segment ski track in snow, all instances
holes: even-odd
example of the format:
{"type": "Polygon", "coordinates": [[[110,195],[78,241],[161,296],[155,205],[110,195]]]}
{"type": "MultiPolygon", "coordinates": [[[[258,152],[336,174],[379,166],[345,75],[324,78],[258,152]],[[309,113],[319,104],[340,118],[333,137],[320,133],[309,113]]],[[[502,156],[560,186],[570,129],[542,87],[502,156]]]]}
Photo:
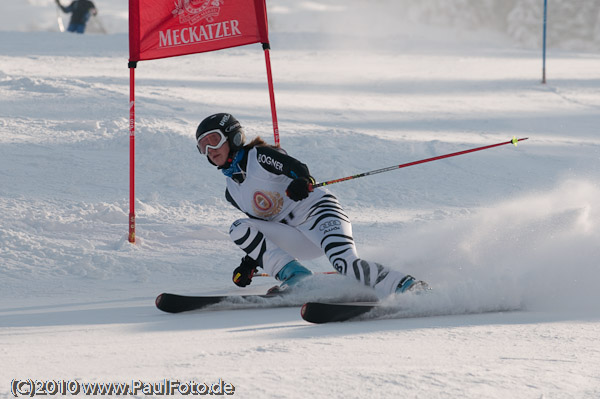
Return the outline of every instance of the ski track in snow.
{"type": "MultiPolygon", "coordinates": [[[[600,140],[598,136],[600,97],[600,56],[562,50],[548,57],[548,84],[540,85],[541,59],[538,49],[519,48],[494,34],[423,28],[408,23],[385,35],[386,24],[374,22],[387,3],[378,2],[367,9],[334,1],[268,4],[271,18],[272,61],[282,147],[308,164],[318,182],[521,137],[529,137],[528,141],[338,184],[330,186],[351,216],[360,256],[407,272],[430,283],[433,293],[386,300],[404,309],[375,320],[316,326],[301,321],[298,307],[162,314],[152,304],[159,292],[196,294],[261,293],[275,283],[272,278],[258,277],[246,291],[231,284],[231,272],[242,256],[227,237],[230,223],[243,216],[225,202],[223,176],[199,156],[194,144],[194,129],[203,116],[227,110],[243,122],[247,135],[273,140],[263,58],[259,45],[139,64],[136,73],[136,246],[127,242],[128,188],[128,112],[129,76],[127,65],[126,7],[118,0],[105,0],[100,7],[102,20],[112,34],[62,35],[49,25],[19,25],[7,19],[0,34],[3,57],[0,68],[0,398],[9,398],[12,379],[75,379],[85,382],[159,381],[169,379],[215,382],[220,378],[236,386],[235,397],[254,398],[344,397],[599,398],[600,268],[600,140]],[[348,32],[353,6],[377,29],[350,48],[355,37],[348,32]],[[329,26],[323,22],[333,15],[349,17],[329,26]]],[[[38,15],[37,21],[57,21],[53,1],[32,0],[0,9],[38,15]]],[[[330,293],[356,289],[342,277],[317,276],[330,293]]],[[[316,272],[332,270],[324,258],[306,262],[316,272]]]]}

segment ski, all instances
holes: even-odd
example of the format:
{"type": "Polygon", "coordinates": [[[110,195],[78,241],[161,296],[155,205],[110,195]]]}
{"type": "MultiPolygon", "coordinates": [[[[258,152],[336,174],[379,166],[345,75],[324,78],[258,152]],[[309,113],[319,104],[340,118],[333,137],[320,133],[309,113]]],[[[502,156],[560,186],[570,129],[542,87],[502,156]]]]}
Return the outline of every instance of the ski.
{"type": "Polygon", "coordinates": [[[367,313],[376,308],[380,307],[380,302],[342,302],[338,303],[334,302],[306,302],[301,309],[301,317],[308,322],[320,324],[324,323],[346,321],[367,313]]]}
{"type": "Polygon", "coordinates": [[[59,31],[64,33],[65,31],[65,29],[60,11],[61,11],[58,5],[57,6],[56,11],[57,15],[57,19],[59,31]]]}
{"type": "Polygon", "coordinates": [[[309,322],[318,324],[358,320],[376,320],[384,318],[391,318],[393,319],[406,318],[444,316],[510,312],[521,311],[523,308],[509,306],[490,309],[478,309],[459,311],[455,312],[444,310],[439,311],[431,310],[424,311],[412,310],[404,306],[396,304],[387,304],[376,301],[374,302],[308,302],[303,305],[301,309],[301,315],[304,320],[309,322]]]}
{"type": "Polygon", "coordinates": [[[271,307],[296,306],[293,304],[279,300],[283,295],[282,293],[245,295],[228,295],[206,296],[193,296],[168,293],[163,293],[158,295],[155,301],[156,307],[160,310],[169,313],[178,313],[206,308],[212,305],[223,304],[231,305],[230,308],[237,308],[258,307],[269,304],[271,307]]]}

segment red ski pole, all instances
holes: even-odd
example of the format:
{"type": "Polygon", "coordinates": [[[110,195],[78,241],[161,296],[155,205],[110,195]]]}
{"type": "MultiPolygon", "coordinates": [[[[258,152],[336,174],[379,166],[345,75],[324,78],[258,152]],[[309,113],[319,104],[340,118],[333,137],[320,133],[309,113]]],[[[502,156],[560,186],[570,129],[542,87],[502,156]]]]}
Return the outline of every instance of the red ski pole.
{"type": "MultiPolygon", "coordinates": [[[[271,275],[267,273],[257,273],[252,276],[254,277],[271,277],[271,275]]],[[[335,271],[328,271],[324,272],[314,272],[314,274],[339,274],[339,272],[335,271]]]]}
{"type": "Polygon", "coordinates": [[[314,184],[313,187],[319,187],[354,179],[372,175],[406,167],[438,160],[474,152],[488,149],[509,144],[513,144],[516,146],[519,141],[527,140],[529,138],[519,138],[513,137],[513,139],[506,142],[499,143],[481,147],[466,150],[448,154],[411,162],[394,166],[384,168],[362,173],[355,175],[314,184]]]}

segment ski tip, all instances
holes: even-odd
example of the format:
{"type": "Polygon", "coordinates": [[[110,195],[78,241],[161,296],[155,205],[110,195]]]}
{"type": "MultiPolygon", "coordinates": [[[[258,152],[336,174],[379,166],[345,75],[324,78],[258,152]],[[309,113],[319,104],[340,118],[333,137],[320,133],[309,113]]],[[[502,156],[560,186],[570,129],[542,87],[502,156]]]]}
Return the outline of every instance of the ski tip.
{"type": "Polygon", "coordinates": [[[377,302],[306,302],[301,309],[301,317],[306,321],[317,324],[346,321],[352,319],[368,312],[380,304],[377,302]]]}
{"type": "Polygon", "coordinates": [[[155,307],[164,312],[171,313],[178,313],[188,309],[181,309],[177,302],[177,295],[166,293],[161,293],[156,297],[155,302],[155,307]]]}
{"type": "Polygon", "coordinates": [[[305,315],[307,311],[307,305],[309,304],[305,303],[304,303],[301,308],[301,316],[304,320],[305,319],[305,315]]]}
{"type": "Polygon", "coordinates": [[[163,296],[162,292],[161,294],[158,295],[155,300],[155,304],[157,308],[161,309],[161,304],[163,296]]]}

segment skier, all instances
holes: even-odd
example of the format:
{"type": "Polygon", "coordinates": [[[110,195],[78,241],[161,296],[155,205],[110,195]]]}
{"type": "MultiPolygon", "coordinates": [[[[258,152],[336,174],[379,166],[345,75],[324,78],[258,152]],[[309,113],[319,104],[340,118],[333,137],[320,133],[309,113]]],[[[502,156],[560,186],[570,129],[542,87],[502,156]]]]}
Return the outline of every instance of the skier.
{"type": "Polygon", "coordinates": [[[249,285],[259,266],[282,283],[274,288],[276,292],[292,287],[313,273],[299,262],[298,258],[310,259],[325,255],[338,273],[354,277],[363,284],[372,287],[381,297],[396,293],[428,289],[425,282],[416,280],[411,276],[359,258],[353,239],[351,222],[335,196],[323,188],[313,188],[314,180],[305,164],[287,154],[283,149],[266,144],[259,136],[246,145],[244,131],[239,121],[230,114],[218,113],[205,118],[199,125],[196,132],[197,149],[226,176],[226,200],[250,217],[234,221],[229,232],[231,238],[246,254],[237,268],[233,272],[233,282],[241,288],[249,285]]]}
{"type": "Polygon", "coordinates": [[[66,13],[72,13],[68,28],[67,29],[69,32],[84,33],[87,23],[91,15],[97,15],[97,10],[93,2],[89,0],[75,0],[67,7],[62,6],[59,0],[55,0],[61,10],[66,13]]]}

